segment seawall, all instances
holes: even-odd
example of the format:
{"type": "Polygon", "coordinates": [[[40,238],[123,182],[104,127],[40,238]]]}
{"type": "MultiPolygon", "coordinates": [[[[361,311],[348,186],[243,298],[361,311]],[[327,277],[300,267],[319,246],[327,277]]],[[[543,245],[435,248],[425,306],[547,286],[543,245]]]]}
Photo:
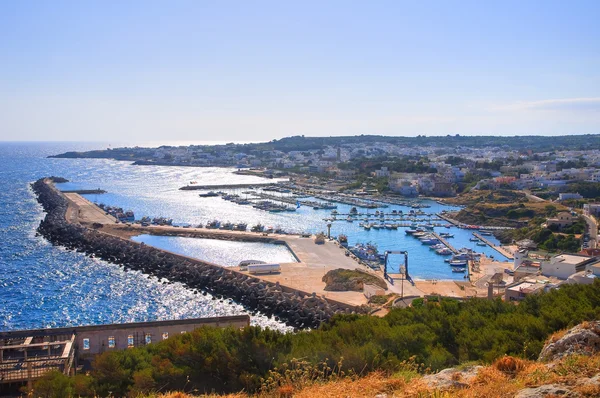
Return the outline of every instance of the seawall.
{"type": "Polygon", "coordinates": [[[67,222],[66,217],[68,202],[64,195],[54,188],[50,180],[40,179],[31,185],[46,213],[38,228],[38,232],[52,243],[73,250],[158,277],[183,283],[191,288],[210,293],[216,296],[229,298],[245,306],[251,310],[278,317],[290,325],[299,328],[314,328],[337,313],[351,313],[358,309],[317,296],[298,291],[284,291],[278,283],[267,282],[223,267],[171,253],[125,239],[103,233],[97,230],[84,227],[78,224],[67,222]]]}

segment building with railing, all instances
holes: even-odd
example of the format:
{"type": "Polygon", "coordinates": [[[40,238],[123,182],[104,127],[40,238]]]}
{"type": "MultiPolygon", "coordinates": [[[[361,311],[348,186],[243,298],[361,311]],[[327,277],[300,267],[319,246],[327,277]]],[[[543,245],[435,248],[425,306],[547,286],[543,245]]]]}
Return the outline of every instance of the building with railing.
{"type": "Polygon", "coordinates": [[[201,327],[227,327],[242,328],[248,326],[250,318],[248,315],[233,316],[118,324],[81,326],[75,327],[0,332],[0,389],[4,385],[30,385],[34,381],[51,371],[58,371],[67,375],[74,374],[78,369],[82,369],[94,356],[108,351],[123,350],[159,342],[174,336],[189,332],[201,327]]]}

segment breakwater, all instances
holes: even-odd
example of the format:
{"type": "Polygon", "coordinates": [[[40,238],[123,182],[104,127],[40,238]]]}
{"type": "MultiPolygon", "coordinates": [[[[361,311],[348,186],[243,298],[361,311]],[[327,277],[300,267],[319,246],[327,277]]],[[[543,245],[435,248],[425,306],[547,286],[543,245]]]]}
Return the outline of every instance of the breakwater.
{"type": "Polygon", "coordinates": [[[50,180],[40,179],[31,185],[46,213],[38,228],[38,232],[53,244],[62,246],[69,250],[73,250],[160,278],[183,283],[191,288],[210,293],[216,297],[232,299],[252,310],[277,317],[294,327],[303,328],[313,328],[337,313],[352,313],[356,308],[311,294],[291,289],[212,264],[167,252],[145,245],[104,233],[99,230],[67,222],[65,217],[69,204],[68,200],[52,185],[50,180]]]}

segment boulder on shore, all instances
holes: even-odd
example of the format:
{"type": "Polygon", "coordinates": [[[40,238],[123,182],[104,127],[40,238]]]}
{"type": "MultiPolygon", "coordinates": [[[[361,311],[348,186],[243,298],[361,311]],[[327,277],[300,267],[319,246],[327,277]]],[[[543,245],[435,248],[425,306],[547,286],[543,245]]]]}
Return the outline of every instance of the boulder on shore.
{"type": "Polygon", "coordinates": [[[554,341],[550,340],[543,348],[538,359],[544,361],[553,361],[572,354],[587,355],[591,355],[600,352],[600,321],[594,321],[590,322],[584,322],[567,331],[564,335],[554,341]]]}

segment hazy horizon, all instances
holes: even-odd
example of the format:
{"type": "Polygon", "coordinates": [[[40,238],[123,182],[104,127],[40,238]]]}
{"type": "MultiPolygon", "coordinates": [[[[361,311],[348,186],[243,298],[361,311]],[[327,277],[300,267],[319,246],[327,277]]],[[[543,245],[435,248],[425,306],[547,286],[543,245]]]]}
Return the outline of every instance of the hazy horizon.
{"type": "Polygon", "coordinates": [[[258,142],[296,135],[321,136],[384,135],[388,136],[501,135],[542,135],[599,134],[600,128],[600,2],[589,0],[567,2],[553,1],[459,2],[427,1],[418,3],[389,1],[366,4],[337,1],[294,4],[271,1],[211,3],[182,0],[171,2],[133,0],[122,4],[95,1],[83,2],[60,0],[53,2],[5,2],[0,5],[0,103],[0,141],[158,142],[181,141],[258,142]]]}

